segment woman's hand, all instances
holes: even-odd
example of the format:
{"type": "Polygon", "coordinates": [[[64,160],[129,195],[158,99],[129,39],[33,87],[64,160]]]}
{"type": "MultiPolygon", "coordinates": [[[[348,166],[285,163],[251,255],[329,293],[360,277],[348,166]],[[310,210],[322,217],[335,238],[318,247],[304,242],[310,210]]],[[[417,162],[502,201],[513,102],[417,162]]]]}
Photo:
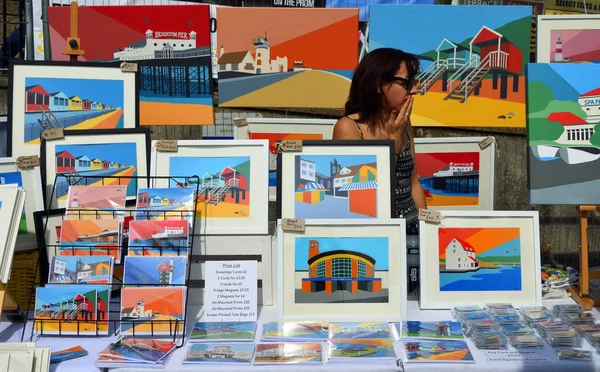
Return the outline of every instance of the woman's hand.
{"type": "Polygon", "coordinates": [[[399,135],[405,130],[409,123],[410,119],[410,114],[412,109],[413,97],[411,96],[406,99],[401,108],[400,112],[393,110],[388,121],[387,128],[386,128],[391,137],[395,138],[399,135]]]}

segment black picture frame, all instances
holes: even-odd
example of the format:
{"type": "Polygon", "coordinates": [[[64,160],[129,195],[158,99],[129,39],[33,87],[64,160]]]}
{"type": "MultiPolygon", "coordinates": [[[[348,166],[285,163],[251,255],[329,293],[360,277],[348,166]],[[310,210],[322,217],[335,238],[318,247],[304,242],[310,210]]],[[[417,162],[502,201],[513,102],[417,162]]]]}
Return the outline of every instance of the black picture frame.
{"type": "MultiPolygon", "coordinates": [[[[17,60],[10,60],[9,67],[8,95],[7,126],[7,156],[12,157],[13,155],[14,146],[19,144],[13,144],[13,134],[15,129],[14,120],[13,104],[14,100],[14,77],[15,67],[21,66],[66,67],[75,67],[106,69],[120,69],[120,62],[96,62],[62,61],[17,60]]],[[[135,107],[136,107],[134,119],[135,121],[135,128],[122,128],[129,129],[139,128],[140,112],[139,96],[140,80],[138,76],[138,72],[122,72],[125,74],[134,74],[135,107]]],[[[70,78],[66,74],[64,78],[70,78]]],[[[66,131],[72,131],[67,128],[66,131]]]]}
{"type": "MultiPolygon", "coordinates": [[[[145,145],[146,165],[147,174],[135,176],[139,179],[146,179],[146,183],[150,188],[150,175],[151,153],[151,133],[150,128],[126,128],[122,129],[101,129],[79,130],[70,130],[64,132],[64,138],[67,138],[75,136],[89,136],[91,137],[101,135],[119,136],[125,134],[137,134],[145,136],[144,143],[145,145]]],[[[54,185],[55,179],[49,180],[47,178],[47,173],[46,145],[48,141],[54,141],[42,138],[40,146],[40,165],[43,197],[45,210],[51,209],[51,201],[47,192],[48,182],[50,182],[50,185],[54,185]]],[[[135,205],[135,200],[128,200],[126,205],[135,205]]],[[[102,176],[99,176],[95,178],[101,178],[102,176]]],[[[110,176],[103,176],[105,177],[110,178],[110,176]]],[[[92,139],[90,143],[94,142],[92,139]]]]}
{"type": "MultiPolygon", "coordinates": [[[[390,168],[389,172],[390,182],[390,202],[393,202],[395,194],[395,142],[392,140],[331,140],[307,140],[302,142],[302,150],[306,147],[347,147],[351,146],[366,147],[382,147],[389,148],[389,154],[390,168]]],[[[282,177],[283,153],[280,149],[277,156],[277,176],[276,219],[285,218],[282,215],[282,189],[283,181],[282,177]]],[[[389,218],[395,218],[395,208],[391,206],[391,213],[389,218]]],[[[302,151],[296,152],[289,151],[290,154],[298,155],[302,155],[302,151]]],[[[385,173],[378,170],[378,178],[385,173]]],[[[286,217],[293,218],[293,216],[284,216],[286,217]]],[[[377,218],[384,218],[382,215],[377,218]]]]}

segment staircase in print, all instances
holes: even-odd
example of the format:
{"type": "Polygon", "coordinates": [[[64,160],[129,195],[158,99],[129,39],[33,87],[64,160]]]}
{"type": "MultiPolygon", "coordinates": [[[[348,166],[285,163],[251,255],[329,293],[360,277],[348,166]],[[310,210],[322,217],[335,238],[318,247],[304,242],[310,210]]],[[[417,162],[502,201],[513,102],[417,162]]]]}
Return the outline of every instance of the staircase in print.
{"type": "MultiPolygon", "coordinates": [[[[452,88],[452,84],[450,84],[450,93],[443,99],[448,100],[456,100],[462,103],[466,102],[468,97],[479,84],[491,69],[491,61],[492,53],[490,53],[464,77],[456,87],[452,88]]],[[[452,76],[451,81],[455,80],[452,76]]],[[[470,65],[468,64],[464,66],[470,65]]]]}
{"type": "Polygon", "coordinates": [[[438,60],[430,65],[430,66],[417,76],[416,80],[420,81],[420,85],[417,91],[419,94],[424,95],[428,89],[432,87],[442,74],[447,68],[447,60],[438,60]]]}
{"type": "Polygon", "coordinates": [[[209,204],[214,204],[216,207],[221,200],[221,199],[231,187],[239,187],[239,180],[235,179],[231,179],[223,184],[213,189],[208,193],[213,195],[207,202],[209,204]]]}
{"type": "Polygon", "coordinates": [[[37,119],[40,124],[43,130],[57,129],[58,128],[64,129],[64,127],[60,121],[56,117],[50,109],[46,110],[44,110],[42,106],[39,106],[42,117],[42,119],[37,119]]]}

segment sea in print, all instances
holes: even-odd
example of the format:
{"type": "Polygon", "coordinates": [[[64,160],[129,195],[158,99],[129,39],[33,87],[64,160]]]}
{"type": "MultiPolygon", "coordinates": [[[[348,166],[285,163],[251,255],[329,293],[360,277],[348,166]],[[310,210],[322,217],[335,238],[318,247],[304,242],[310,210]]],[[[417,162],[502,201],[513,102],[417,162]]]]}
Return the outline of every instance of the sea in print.
{"type": "Polygon", "coordinates": [[[520,228],[446,228],[439,230],[439,271],[440,291],[519,291],[522,287],[520,228]]]}

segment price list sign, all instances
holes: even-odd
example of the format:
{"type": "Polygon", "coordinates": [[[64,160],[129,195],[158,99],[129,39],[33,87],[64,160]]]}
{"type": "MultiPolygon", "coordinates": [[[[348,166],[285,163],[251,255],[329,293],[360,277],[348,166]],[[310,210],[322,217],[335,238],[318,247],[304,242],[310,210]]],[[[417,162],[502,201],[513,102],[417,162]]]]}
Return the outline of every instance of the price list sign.
{"type": "Polygon", "coordinates": [[[206,277],[206,284],[204,298],[204,321],[257,321],[257,261],[208,261],[205,263],[206,277]]]}

